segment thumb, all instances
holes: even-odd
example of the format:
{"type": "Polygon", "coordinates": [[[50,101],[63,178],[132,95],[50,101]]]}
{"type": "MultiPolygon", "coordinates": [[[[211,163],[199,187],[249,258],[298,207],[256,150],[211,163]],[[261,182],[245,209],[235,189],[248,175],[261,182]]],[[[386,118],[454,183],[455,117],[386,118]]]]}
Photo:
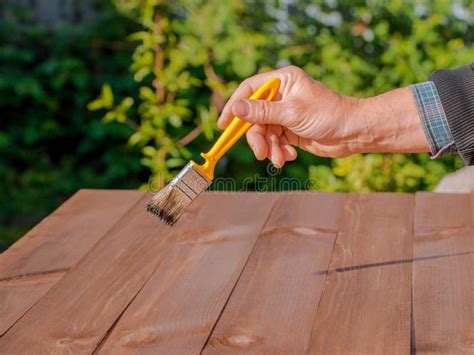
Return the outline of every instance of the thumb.
{"type": "Polygon", "coordinates": [[[231,110],[234,115],[246,121],[256,124],[278,124],[283,125],[285,120],[283,116],[284,109],[283,111],[278,102],[269,102],[265,100],[242,99],[235,102],[232,106],[231,110]]]}

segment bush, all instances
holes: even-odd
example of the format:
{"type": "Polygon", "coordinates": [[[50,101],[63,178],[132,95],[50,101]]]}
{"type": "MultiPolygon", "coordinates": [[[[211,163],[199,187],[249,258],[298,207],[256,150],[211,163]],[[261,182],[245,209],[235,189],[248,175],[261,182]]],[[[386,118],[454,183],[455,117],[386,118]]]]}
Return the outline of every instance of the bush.
{"type": "MultiPolygon", "coordinates": [[[[189,0],[173,3],[155,0],[128,2],[126,10],[143,29],[128,38],[140,42],[133,55],[132,73],[140,85],[138,105],[134,110],[132,97],[126,97],[116,105],[108,107],[103,95],[91,104],[92,109],[110,108],[104,117],[104,121],[137,122],[128,143],[142,150],[142,164],[149,168],[152,177],[170,179],[190,158],[207,149],[215,134],[215,121],[223,103],[240,81],[256,72],[292,63],[302,67],[311,75],[341,93],[363,97],[384,92],[394,88],[426,80],[431,72],[438,68],[453,68],[470,62],[474,53],[472,45],[474,29],[473,4],[440,0],[411,3],[407,1],[376,2],[354,1],[297,1],[286,4],[267,2],[265,6],[241,1],[207,1],[189,0]],[[205,135],[185,146],[180,139],[197,127],[205,135]]],[[[410,191],[432,189],[442,176],[462,165],[458,157],[449,157],[439,161],[430,161],[427,155],[359,155],[339,160],[322,159],[303,154],[302,158],[286,167],[284,172],[303,181],[310,177],[318,180],[315,188],[333,191],[410,191]]],[[[249,174],[265,174],[264,164],[256,164],[247,148],[241,143],[227,155],[220,167],[219,175],[235,178],[238,187],[249,174]]],[[[105,85],[103,92],[111,90],[105,85]]],[[[118,5],[123,8],[123,0],[118,5]]]]}
{"type": "MultiPolygon", "coordinates": [[[[215,121],[226,99],[242,79],[259,71],[265,71],[291,63],[302,67],[311,75],[339,92],[364,97],[425,80],[435,68],[453,68],[473,61],[474,4],[469,1],[349,1],[345,0],[266,2],[184,0],[172,2],[161,0],[96,0],[97,17],[82,24],[63,24],[58,31],[52,32],[37,23],[25,9],[12,5],[2,8],[0,19],[0,108],[3,113],[0,123],[0,192],[4,202],[0,207],[0,246],[6,246],[80,187],[112,188],[146,186],[148,177],[171,179],[186,161],[207,150],[216,136],[215,121]]],[[[432,162],[426,155],[360,155],[338,160],[323,159],[301,152],[298,160],[287,165],[278,177],[296,177],[303,184],[309,177],[318,181],[314,188],[332,191],[414,191],[420,189],[432,189],[442,176],[460,166],[460,159],[455,156],[432,162]]],[[[250,176],[268,176],[265,162],[256,162],[244,142],[239,142],[220,163],[217,176],[235,178],[237,188],[242,188],[244,179],[250,176]]]]}
{"type": "Polygon", "coordinates": [[[37,23],[29,12],[22,7],[10,5],[0,19],[0,108],[2,115],[0,122],[0,192],[2,199],[0,207],[0,248],[5,247],[81,187],[109,188],[114,187],[135,187],[147,176],[139,161],[139,152],[129,149],[124,142],[132,131],[121,125],[102,125],[97,114],[88,112],[85,105],[94,98],[103,81],[111,82],[118,92],[135,90],[135,83],[127,76],[133,46],[121,39],[137,27],[134,23],[117,14],[112,6],[105,6],[93,22],[78,25],[64,24],[55,33],[37,23]]]}

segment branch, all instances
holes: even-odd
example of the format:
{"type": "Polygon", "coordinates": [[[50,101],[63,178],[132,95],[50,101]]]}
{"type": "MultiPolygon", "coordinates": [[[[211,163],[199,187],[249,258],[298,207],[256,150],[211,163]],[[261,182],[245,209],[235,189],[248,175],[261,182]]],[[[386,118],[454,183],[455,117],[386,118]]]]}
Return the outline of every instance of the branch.
{"type": "Polygon", "coordinates": [[[123,123],[125,123],[130,127],[136,131],[139,131],[140,128],[138,124],[134,121],[128,117],[125,117],[125,122],[123,123]]]}
{"type": "Polygon", "coordinates": [[[203,131],[201,127],[199,126],[198,126],[192,130],[192,131],[182,138],[177,142],[177,145],[183,147],[185,146],[191,142],[199,136],[202,132],[203,131]]]}
{"type": "MultiPolygon", "coordinates": [[[[155,61],[154,66],[155,72],[163,71],[164,66],[164,55],[162,49],[158,43],[155,48],[155,61]]],[[[163,85],[159,81],[159,80],[155,78],[152,83],[155,88],[156,96],[158,103],[163,103],[165,100],[165,94],[163,85]]],[[[163,33],[161,24],[159,10],[159,6],[156,11],[155,18],[155,22],[158,35],[160,35],[163,33]]]]}
{"type": "MultiPolygon", "coordinates": [[[[225,103],[225,99],[222,95],[221,93],[216,90],[213,89],[212,92],[211,100],[211,104],[216,108],[218,112],[221,112],[224,107],[225,103]]],[[[204,72],[208,80],[212,82],[215,82],[223,84],[224,83],[223,79],[218,76],[215,72],[211,64],[209,63],[208,63],[204,65],[204,72]]]]}

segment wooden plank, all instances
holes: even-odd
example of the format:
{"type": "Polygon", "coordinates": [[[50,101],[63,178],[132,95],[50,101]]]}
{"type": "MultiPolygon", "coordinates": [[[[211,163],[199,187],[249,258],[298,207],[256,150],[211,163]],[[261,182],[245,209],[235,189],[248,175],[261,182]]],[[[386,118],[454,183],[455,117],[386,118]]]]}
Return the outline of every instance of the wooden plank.
{"type": "MultiPolygon", "coordinates": [[[[144,196],[106,236],[52,289],[32,307],[30,311],[13,326],[0,341],[0,353],[26,353],[32,349],[39,353],[69,352],[74,353],[92,352],[98,345],[117,319],[131,302],[146,282],[165,258],[173,246],[187,239],[189,243],[204,231],[214,232],[222,234],[228,224],[236,226],[241,225],[248,217],[252,222],[252,214],[263,216],[243,200],[241,204],[233,204],[230,199],[218,194],[203,194],[187,210],[175,227],[171,228],[160,223],[145,211],[145,207],[151,195],[144,196]]],[[[217,263],[213,267],[220,268],[217,263]]]]}
{"type": "Polygon", "coordinates": [[[413,292],[414,304],[414,341],[416,353],[434,353],[451,354],[474,353],[474,195],[462,194],[446,194],[418,193],[416,197],[415,224],[414,269],[414,288],[413,292]]]}
{"type": "Polygon", "coordinates": [[[104,354],[125,353],[133,353],[168,354],[199,353],[203,347],[243,268],[276,199],[277,194],[259,194],[255,193],[235,194],[225,194],[219,193],[205,208],[209,209],[199,223],[194,223],[194,228],[177,243],[129,308],[125,312],[101,350],[104,354]]]}
{"type": "Polygon", "coordinates": [[[330,266],[308,349],[308,353],[327,354],[405,354],[410,352],[411,279],[411,267],[413,230],[413,196],[406,194],[376,193],[378,194],[350,194],[346,199],[341,224],[331,259],[330,266]]]}
{"type": "Polygon", "coordinates": [[[326,274],[338,227],[345,194],[306,193],[293,193],[284,195],[275,208],[253,251],[248,263],[203,353],[295,353],[303,353],[310,337],[326,274]]]}
{"type": "Polygon", "coordinates": [[[93,246],[123,215],[142,196],[144,192],[128,191],[80,190],[66,202],[29,232],[9,249],[0,256],[0,335],[2,335],[46,293],[61,277],[67,270],[78,262],[93,246]]]}
{"type": "Polygon", "coordinates": [[[92,352],[106,332],[149,277],[160,260],[160,247],[169,242],[170,230],[146,212],[145,207],[151,195],[145,195],[94,247],[65,277],[33,306],[0,340],[0,353],[27,353],[34,349],[38,353],[68,352],[73,353],[92,352]]]}
{"type": "Polygon", "coordinates": [[[57,272],[59,273],[42,274],[31,277],[15,279],[0,282],[0,337],[19,319],[24,315],[29,308],[63,277],[64,272],[57,272]]]}
{"type": "Polygon", "coordinates": [[[122,190],[80,190],[50,215],[46,218],[0,256],[0,279],[7,278],[34,273],[66,269],[76,264],[92,247],[124,214],[130,208],[143,196],[143,192],[122,190]]]}

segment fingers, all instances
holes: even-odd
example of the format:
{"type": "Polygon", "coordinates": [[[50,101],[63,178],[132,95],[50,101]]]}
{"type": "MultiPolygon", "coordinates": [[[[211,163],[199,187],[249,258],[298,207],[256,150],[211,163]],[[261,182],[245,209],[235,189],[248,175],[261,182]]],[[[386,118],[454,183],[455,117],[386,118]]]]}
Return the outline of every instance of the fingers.
{"type": "Polygon", "coordinates": [[[266,132],[266,127],[258,125],[254,125],[246,132],[247,141],[255,156],[259,160],[264,160],[268,155],[268,146],[265,138],[266,132]]]}
{"type": "Polygon", "coordinates": [[[297,157],[297,152],[295,148],[291,145],[290,145],[288,140],[286,136],[281,134],[280,139],[280,145],[284,155],[285,159],[285,161],[292,161],[296,159],[297,157]]]}
{"type": "MultiPolygon", "coordinates": [[[[223,129],[229,124],[234,115],[231,108],[236,101],[247,98],[262,85],[271,78],[276,77],[281,79],[282,74],[277,71],[270,72],[259,74],[245,80],[239,86],[234,92],[226,104],[218,120],[217,124],[218,128],[223,129]]],[[[282,96],[278,92],[275,98],[277,100],[282,96]]],[[[280,92],[282,91],[282,87],[280,87],[280,92]]]]}
{"type": "MultiPolygon", "coordinates": [[[[217,124],[218,128],[223,129],[228,125],[233,117],[232,108],[235,102],[243,99],[247,99],[254,92],[267,81],[272,78],[277,78],[281,81],[278,92],[276,94],[274,101],[278,101],[287,96],[294,84],[307,76],[302,69],[291,65],[276,70],[264,73],[258,74],[243,81],[234,92],[226,104],[218,120],[217,124]]],[[[278,120],[277,120],[272,123],[278,123],[278,120]]]]}
{"type": "Polygon", "coordinates": [[[291,145],[283,131],[282,127],[277,125],[266,126],[258,125],[253,125],[248,131],[246,135],[247,141],[255,156],[259,160],[263,160],[267,157],[276,167],[280,168],[284,166],[285,162],[295,160],[297,157],[297,150],[291,145]]]}
{"type": "Polygon", "coordinates": [[[285,162],[285,157],[283,152],[280,146],[280,141],[274,126],[269,126],[267,130],[266,139],[269,148],[268,155],[269,158],[275,167],[282,168],[285,162]]]}
{"type": "Polygon", "coordinates": [[[297,152],[295,148],[293,146],[289,145],[284,145],[282,148],[284,154],[285,160],[286,161],[294,161],[297,157],[297,152]]]}
{"type": "Polygon", "coordinates": [[[233,103],[231,109],[232,114],[246,121],[256,124],[266,124],[285,125],[288,117],[286,113],[289,104],[282,101],[274,101],[258,100],[242,99],[233,103]]]}

